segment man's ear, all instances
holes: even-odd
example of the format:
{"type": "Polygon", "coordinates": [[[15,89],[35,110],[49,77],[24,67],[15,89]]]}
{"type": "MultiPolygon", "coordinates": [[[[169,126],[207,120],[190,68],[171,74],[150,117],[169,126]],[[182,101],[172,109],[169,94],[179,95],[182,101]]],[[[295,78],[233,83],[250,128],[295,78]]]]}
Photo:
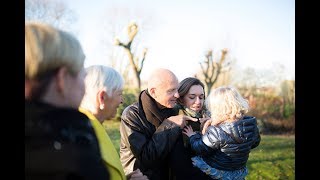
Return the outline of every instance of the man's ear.
{"type": "Polygon", "coordinates": [[[154,98],[156,98],[156,91],[155,93],[156,89],[154,88],[150,88],[149,90],[149,94],[154,98]]]}

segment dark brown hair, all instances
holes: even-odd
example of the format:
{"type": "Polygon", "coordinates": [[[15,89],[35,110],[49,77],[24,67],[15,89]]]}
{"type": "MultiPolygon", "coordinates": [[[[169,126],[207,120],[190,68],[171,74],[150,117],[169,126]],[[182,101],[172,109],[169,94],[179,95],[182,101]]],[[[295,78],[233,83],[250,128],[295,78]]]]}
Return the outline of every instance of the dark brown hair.
{"type": "MultiPolygon", "coordinates": [[[[178,101],[181,105],[182,104],[182,100],[183,98],[188,92],[193,85],[200,85],[203,89],[205,91],[204,85],[199,79],[193,77],[189,77],[184,79],[179,83],[179,86],[178,91],[180,98],[179,96],[178,101]]],[[[205,97],[205,92],[204,93],[204,100],[206,96],[205,97]]]]}

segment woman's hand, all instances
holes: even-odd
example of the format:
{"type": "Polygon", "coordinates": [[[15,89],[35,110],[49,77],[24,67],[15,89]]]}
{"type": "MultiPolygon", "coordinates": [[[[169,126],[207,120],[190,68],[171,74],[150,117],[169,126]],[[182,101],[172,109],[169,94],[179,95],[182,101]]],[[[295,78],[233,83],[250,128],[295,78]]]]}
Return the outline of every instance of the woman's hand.
{"type": "Polygon", "coordinates": [[[206,121],[210,119],[210,117],[206,117],[202,118],[199,118],[199,122],[202,124],[206,122],[206,121]]]}
{"type": "Polygon", "coordinates": [[[132,180],[149,180],[147,176],[146,175],[142,175],[144,174],[139,170],[141,169],[136,169],[136,170],[132,172],[127,175],[127,179],[132,180]]]}
{"type": "Polygon", "coordinates": [[[200,125],[200,129],[201,133],[204,127],[205,121],[206,123],[209,119],[210,121],[210,117],[202,117],[204,118],[199,118],[200,125]]]}
{"type": "Polygon", "coordinates": [[[188,126],[184,126],[186,127],[184,128],[182,133],[188,136],[189,137],[195,134],[196,134],[193,130],[191,126],[189,124],[188,126]]]}
{"type": "Polygon", "coordinates": [[[205,133],[207,129],[211,124],[212,120],[211,119],[207,119],[209,120],[206,120],[202,129],[202,134],[206,134],[205,133]]]}

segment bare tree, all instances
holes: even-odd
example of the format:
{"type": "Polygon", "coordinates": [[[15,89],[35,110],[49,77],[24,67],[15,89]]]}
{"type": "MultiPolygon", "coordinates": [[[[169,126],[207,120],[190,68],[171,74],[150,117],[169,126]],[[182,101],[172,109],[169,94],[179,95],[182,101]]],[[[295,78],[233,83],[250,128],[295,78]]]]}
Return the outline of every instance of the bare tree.
{"type": "MultiPolygon", "coordinates": [[[[144,51],[144,47],[147,47],[148,37],[150,30],[157,26],[157,19],[153,11],[147,8],[140,6],[136,4],[130,5],[125,5],[121,3],[114,2],[106,7],[102,12],[101,17],[102,18],[100,26],[102,31],[101,36],[101,53],[103,53],[106,58],[106,63],[119,71],[123,77],[126,83],[126,86],[129,88],[133,87],[138,91],[136,78],[134,71],[130,62],[129,57],[125,51],[114,44],[115,40],[115,37],[122,42],[128,42],[127,25],[134,20],[139,27],[139,33],[135,34],[134,40],[131,44],[131,51],[133,55],[136,54],[141,55],[144,51]]],[[[144,87],[144,83],[142,80],[140,87],[144,87]]]]}
{"type": "Polygon", "coordinates": [[[72,23],[73,23],[77,20],[76,15],[72,10],[68,8],[66,4],[62,1],[54,0],[26,0],[25,3],[25,21],[38,21],[47,23],[59,28],[62,28],[67,29],[71,27],[72,23]]]}
{"type": "Polygon", "coordinates": [[[203,76],[206,87],[206,91],[208,95],[209,94],[213,86],[217,81],[219,76],[223,73],[227,71],[230,71],[230,65],[231,63],[226,61],[226,56],[228,52],[228,51],[226,48],[221,50],[222,53],[220,58],[218,61],[214,61],[213,56],[213,51],[211,50],[209,50],[205,56],[207,58],[202,63],[200,62],[201,69],[201,73],[203,76]]]}
{"type": "Polygon", "coordinates": [[[127,28],[128,42],[122,42],[117,38],[115,38],[115,45],[117,45],[124,48],[128,56],[130,64],[133,70],[137,83],[138,88],[140,91],[141,87],[141,80],[140,75],[143,68],[144,63],[145,59],[148,49],[146,48],[143,50],[141,58],[140,58],[133,53],[131,45],[135,37],[138,32],[138,27],[136,23],[134,22],[133,22],[129,24],[127,28]]]}

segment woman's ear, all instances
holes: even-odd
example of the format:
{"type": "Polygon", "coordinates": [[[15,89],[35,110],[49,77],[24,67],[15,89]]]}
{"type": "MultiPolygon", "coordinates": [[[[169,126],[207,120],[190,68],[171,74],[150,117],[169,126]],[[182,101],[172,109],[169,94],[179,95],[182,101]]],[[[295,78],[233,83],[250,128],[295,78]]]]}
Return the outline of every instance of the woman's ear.
{"type": "Polygon", "coordinates": [[[105,107],[105,101],[106,95],[107,97],[106,91],[102,90],[100,90],[97,95],[97,99],[98,103],[100,109],[103,110],[105,107]]]}
{"type": "Polygon", "coordinates": [[[64,95],[65,85],[66,77],[68,72],[67,71],[66,67],[61,67],[57,72],[56,77],[55,75],[56,86],[57,84],[56,88],[57,86],[57,91],[63,95],[64,95]]]}

